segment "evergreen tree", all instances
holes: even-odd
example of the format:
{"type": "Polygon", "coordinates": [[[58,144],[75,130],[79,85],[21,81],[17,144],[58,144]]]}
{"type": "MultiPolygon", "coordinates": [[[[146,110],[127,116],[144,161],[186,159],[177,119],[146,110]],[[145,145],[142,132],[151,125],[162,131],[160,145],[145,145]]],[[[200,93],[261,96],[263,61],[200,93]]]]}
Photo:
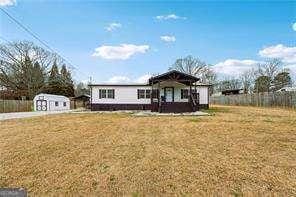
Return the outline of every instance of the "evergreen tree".
{"type": "Polygon", "coordinates": [[[44,86],[45,80],[45,74],[46,76],[44,69],[42,69],[42,68],[38,62],[35,62],[33,68],[32,79],[33,83],[34,81],[32,89],[34,93],[34,95],[39,94],[37,93],[41,93],[40,92],[44,86]]]}
{"type": "Polygon", "coordinates": [[[274,78],[273,82],[275,90],[278,90],[286,86],[288,86],[292,84],[292,80],[290,76],[290,73],[285,71],[278,73],[274,78]]]}
{"type": "Polygon", "coordinates": [[[74,85],[71,74],[69,70],[68,71],[65,64],[64,64],[61,69],[61,76],[63,83],[63,95],[64,95],[68,97],[73,97],[74,95],[74,85]]]}
{"type": "Polygon", "coordinates": [[[49,77],[48,78],[48,82],[46,87],[44,91],[45,92],[51,94],[63,95],[64,91],[63,90],[63,83],[61,78],[61,74],[60,76],[59,71],[56,61],[55,60],[50,71],[49,77]]]}
{"type": "Polygon", "coordinates": [[[269,92],[269,90],[271,82],[271,78],[267,76],[259,76],[255,81],[254,91],[258,93],[259,92],[269,92]]]}

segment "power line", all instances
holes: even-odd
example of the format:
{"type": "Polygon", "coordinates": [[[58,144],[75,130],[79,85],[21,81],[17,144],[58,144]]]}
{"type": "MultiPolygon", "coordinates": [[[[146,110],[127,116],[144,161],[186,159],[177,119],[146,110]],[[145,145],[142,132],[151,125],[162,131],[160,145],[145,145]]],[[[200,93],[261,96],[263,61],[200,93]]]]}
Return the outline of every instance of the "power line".
{"type": "MultiPolygon", "coordinates": [[[[64,57],[56,51],[51,47],[50,47],[48,43],[44,41],[40,38],[39,38],[37,34],[36,34],[31,30],[27,27],[25,26],[10,14],[4,9],[0,7],[1,11],[5,14],[13,21],[18,25],[24,30],[37,40],[52,52],[58,54],[64,61],[68,63],[69,66],[78,71],[82,74],[88,77],[90,77],[81,71],[70,62],[64,57]]],[[[9,41],[1,36],[3,40],[5,40],[6,42],[10,42],[9,41]]]]}

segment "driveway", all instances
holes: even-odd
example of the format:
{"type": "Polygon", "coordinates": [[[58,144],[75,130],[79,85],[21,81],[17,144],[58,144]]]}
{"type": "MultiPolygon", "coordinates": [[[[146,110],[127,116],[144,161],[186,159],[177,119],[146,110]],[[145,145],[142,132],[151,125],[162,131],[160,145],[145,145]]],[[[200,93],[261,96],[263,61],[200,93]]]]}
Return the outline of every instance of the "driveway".
{"type": "Polygon", "coordinates": [[[42,111],[26,112],[20,112],[4,113],[0,113],[0,122],[1,120],[14,119],[23,118],[39,116],[49,115],[51,114],[68,113],[72,111],[70,110],[66,110],[68,111],[42,111]]]}

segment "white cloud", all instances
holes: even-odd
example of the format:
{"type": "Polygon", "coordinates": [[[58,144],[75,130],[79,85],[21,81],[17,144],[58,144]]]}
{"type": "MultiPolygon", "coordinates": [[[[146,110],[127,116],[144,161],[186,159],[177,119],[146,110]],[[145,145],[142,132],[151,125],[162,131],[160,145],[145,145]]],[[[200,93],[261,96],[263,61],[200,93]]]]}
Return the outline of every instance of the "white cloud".
{"type": "Polygon", "coordinates": [[[257,64],[260,62],[253,60],[244,60],[232,59],[228,59],[223,62],[220,62],[216,64],[212,67],[216,73],[232,76],[237,76],[246,71],[253,68],[257,67],[257,64]]]}
{"type": "Polygon", "coordinates": [[[122,45],[114,46],[103,45],[95,49],[95,51],[92,56],[99,57],[104,59],[115,60],[124,60],[129,59],[129,58],[137,53],[146,53],[149,49],[149,45],[142,45],[124,44],[120,44],[122,45]]]}
{"type": "Polygon", "coordinates": [[[296,30],[296,21],[294,24],[293,22],[292,28],[295,32],[296,30]]]}
{"type": "Polygon", "coordinates": [[[112,77],[106,82],[111,83],[115,83],[113,84],[120,83],[129,83],[131,81],[128,77],[124,76],[114,76],[112,77]]]}
{"type": "Polygon", "coordinates": [[[106,30],[110,32],[111,32],[118,29],[122,27],[122,24],[114,22],[109,24],[107,24],[109,25],[105,27],[106,30]]]}
{"type": "Polygon", "coordinates": [[[9,6],[15,5],[16,4],[16,0],[0,0],[0,7],[9,6]]]}
{"type": "Polygon", "coordinates": [[[267,47],[259,51],[259,55],[262,57],[269,58],[277,58],[281,59],[284,63],[296,63],[296,47],[289,47],[285,46],[282,44],[277,44],[279,45],[271,46],[267,47]]]}
{"type": "Polygon", "coordinates": [[[168,42],[175,42],[176,40],[177,39],[173,36],[165,35],[166,36],[162,36],[159,38],[163,41],[168,42]]]}
{"type": "Polygon", "coordinates": [[[108,83],[115,84],[119,84],[117,83],[122,84],[131,83],[144,84],[148,82],[148,79],[152,76],[148,74],[146,74],[144,75],[139,77],[134,80],[131,80],[129,77],[125,76],[114,76],[110,78],[107,82],[108,83]]]}
{"type": "Polygon", "coordinates": [[[158,20],[171,20],[169,19],[174,20],[181,19],[185,20],[187,18],[185,17],[178,16],[174,14],[169,14],[167,15],[161,15],[154,17],[158,20]]]}
{"type": "Polygon", "coordinates": [[[147,83],[149,79],[149,77],[150,79],[152,75],[148,74],[144,74],[146,75],[141,76],[135,80],[134,81],[134,82],[139,83],[147,83]]]}

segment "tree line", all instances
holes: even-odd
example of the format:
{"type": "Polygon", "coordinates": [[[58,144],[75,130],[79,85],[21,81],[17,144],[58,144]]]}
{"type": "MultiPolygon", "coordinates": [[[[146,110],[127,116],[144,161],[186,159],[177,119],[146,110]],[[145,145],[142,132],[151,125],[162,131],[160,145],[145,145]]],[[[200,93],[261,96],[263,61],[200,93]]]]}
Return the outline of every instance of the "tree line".
{"type": "Polygon", "coordinates": [[[270,59],[260,63],[257,66],[257,68],[253,68],[244,72],[240,75],[233,78],[226,78],[222,79],[218,77],[217,73],[215,73],[213,69],[213,65],[207,63],[191,56],[186,56],[188,57],[177,59],[175,62],[169,69],[171,70],[173,69],[189,74],[200,77],[202,83],[211,84],[213,85],[210,88],[211,93],[220,92],[224,90],[242,89],[244,93],[276,91],[286,86],[292,86],[292,80],[291,75],[289,70],[283,68],[284,66],[283,62],[279,59],[270,59]]]}
{"type": "Polygon", "coordinates": [[[71,72],[67,67],[61,57],[54,53],[46,50],[38,46],[31,42],[25,41],[20,42],[12,42],[0,44],[0,88],[14,98],[19,99],[24,97],[27,99],[33,99],[35,95],[42,92],[44,93],[64,95],[68,97],[74,96],[74,83],[71,74],[71,72]]]}

